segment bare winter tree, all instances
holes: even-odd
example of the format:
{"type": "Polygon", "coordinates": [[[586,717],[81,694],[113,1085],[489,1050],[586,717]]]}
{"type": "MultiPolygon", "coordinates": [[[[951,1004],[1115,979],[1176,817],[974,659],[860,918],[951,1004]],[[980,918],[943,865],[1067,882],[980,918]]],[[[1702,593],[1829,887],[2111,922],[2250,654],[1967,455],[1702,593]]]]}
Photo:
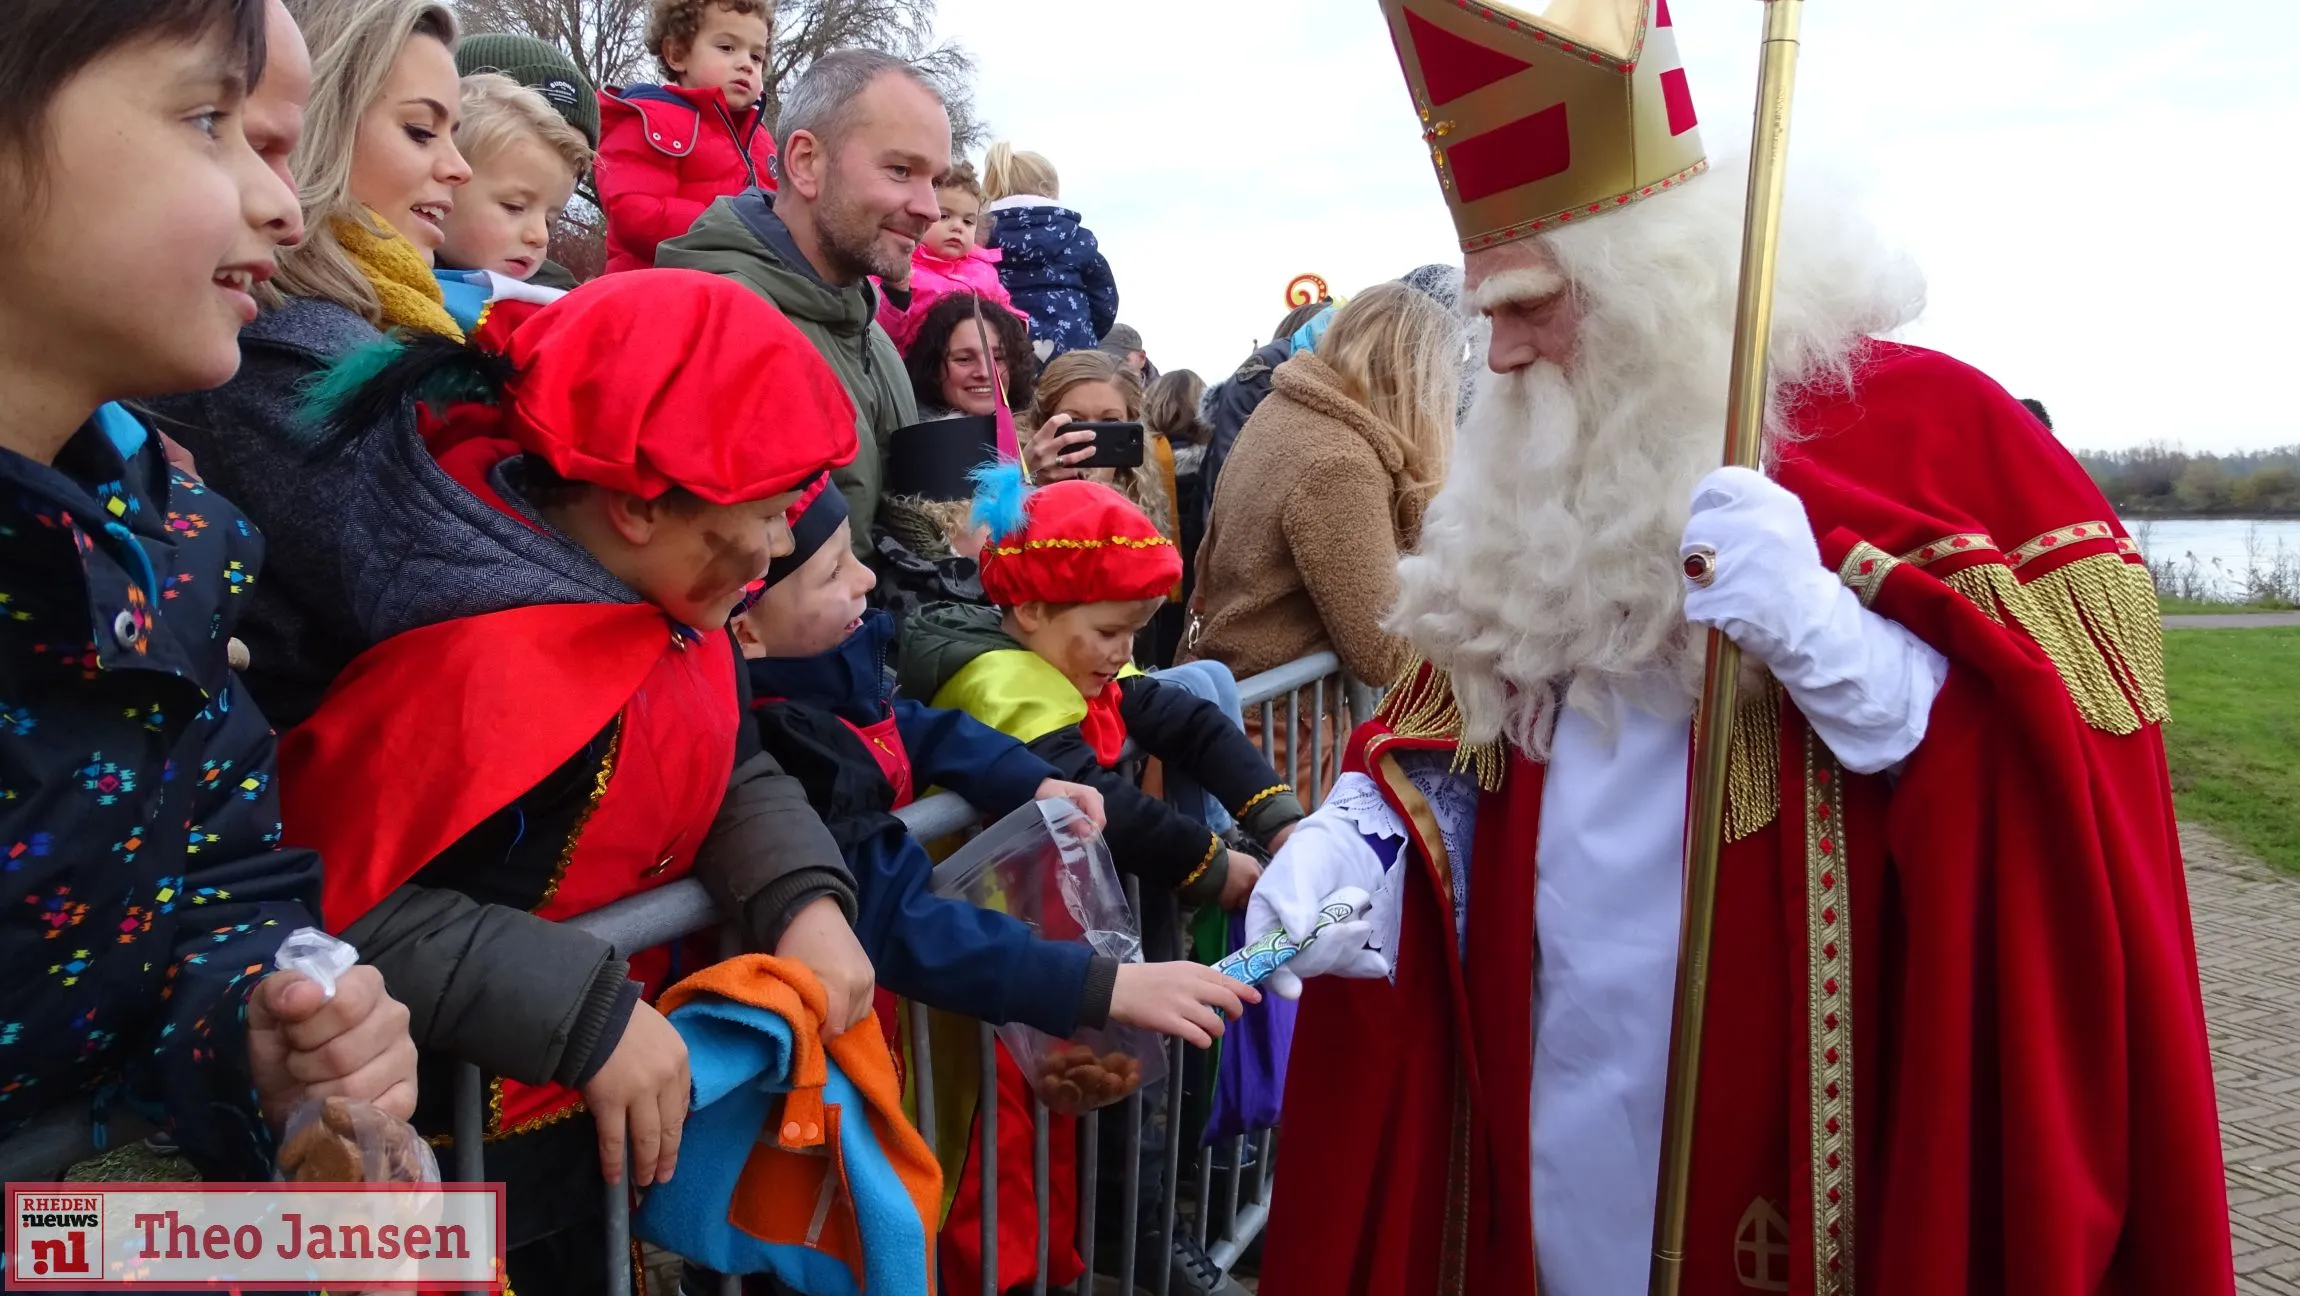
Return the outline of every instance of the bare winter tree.
{"type": "MultiPolygon", "coordinates": [[[[782,92],[822,54],[845,48],[875,48],[909,58],[937,82],[949,103],[955,151],[969,152],[987,138],[987,128],[977,115],[972,95],[973,62],[962,46],[933,39],[936,0],[783,0],[776,13],[766,96],[767,123],[774,124],[782,92]]],[[[507,31],[534,35],[567,49],[595,86],[619,85],[659,72],[643,44],[652,0],[456,0],[466,32],[507,31]]]]}
{"type": "Polygon", "coordinates": [[[946,100],[952,124],[954,152],[964,154],[985,141],[988,131],[976,112],[971,88],[975,67],[971,56],[958,43],[934,41],[935,0],[785,0],[777,14],[766,96],[767,120],[771,127],[778,117],[782,89],[795,83],[816,58],[839,49],[874,48],[907,58],[937,83],[946,100]]]}
{"type": "Polygon", "coordinates": [[[647,74],[654,65],[643,44],[652,0],[456,0],[459,17],[465,32],[512,32],[539,37],[566,49],[594,86],[618,85],[647,74]]]}

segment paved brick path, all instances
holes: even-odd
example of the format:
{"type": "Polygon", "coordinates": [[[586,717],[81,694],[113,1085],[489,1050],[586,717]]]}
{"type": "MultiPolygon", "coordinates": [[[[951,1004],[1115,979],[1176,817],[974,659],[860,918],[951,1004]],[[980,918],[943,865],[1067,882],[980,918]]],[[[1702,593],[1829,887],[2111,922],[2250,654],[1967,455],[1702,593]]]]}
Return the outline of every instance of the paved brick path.
{"type": "Polygon", "coordinates": [[[2247,1296],[2300,1296],[2300,881],[2285,878],[2199,830],[2182,828],[2190,875],[2191,897],[2204,999],[2211,1032],[2228,1178],[2239,1292],[2247,1296]]]}

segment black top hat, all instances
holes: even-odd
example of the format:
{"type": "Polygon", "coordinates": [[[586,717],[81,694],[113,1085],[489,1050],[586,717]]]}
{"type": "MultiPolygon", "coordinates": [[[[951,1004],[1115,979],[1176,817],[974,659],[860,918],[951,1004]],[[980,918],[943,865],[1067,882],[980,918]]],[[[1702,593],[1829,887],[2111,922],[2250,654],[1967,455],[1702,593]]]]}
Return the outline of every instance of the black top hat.
{"type": "Polygon", "coordinates": [[[932,501],[971,500],[976,487],[967,474],[983,462],[998,457],[997,420],[994,415],[963,415],[915,424],[895,430],[889,438],[885,471],[885,489],[889,494],[913,496],[932,501]]]}

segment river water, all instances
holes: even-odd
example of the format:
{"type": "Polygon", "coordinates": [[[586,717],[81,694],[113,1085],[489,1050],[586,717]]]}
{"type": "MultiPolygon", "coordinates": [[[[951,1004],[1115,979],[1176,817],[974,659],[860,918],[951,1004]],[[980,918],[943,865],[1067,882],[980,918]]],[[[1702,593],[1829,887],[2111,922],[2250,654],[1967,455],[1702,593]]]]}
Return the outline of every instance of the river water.
{"type": "Polygon", "coordinates": [[[2235,598],[2245,594],[2247,569],[2300,575],[2300,519],[2127,519],[2125,524],[2154,568],[2171,561],[2179,571],[2191,573],[2212,596],[2235,598]]]}

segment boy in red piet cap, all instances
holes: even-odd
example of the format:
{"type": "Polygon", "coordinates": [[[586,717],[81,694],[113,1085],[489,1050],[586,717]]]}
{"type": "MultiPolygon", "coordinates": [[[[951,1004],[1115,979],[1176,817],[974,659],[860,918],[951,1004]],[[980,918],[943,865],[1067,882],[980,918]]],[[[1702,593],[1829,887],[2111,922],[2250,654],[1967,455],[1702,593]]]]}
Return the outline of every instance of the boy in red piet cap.
{"type": "Polygon", "coordinates": [[[1256,841],[1273,850],[1303,813],[1293,791],[1237,728],[1213,705],[1145,675],[1131,663],[1133,637],[1156,611],[1181,571],[1180,553],[1140,510],[1111,487],[1080,480],[1033,489],[1021,482],[1019,466],[1008,463],[984,470],[973,519],[992,534],[979,557],[982,583],[993,610],[948,604],[925,609],[904,628],[900,691],[966,712],[1027,743],[1068,778],[1100,789],[1106,798],[1114,863],[1152,888],[1174,889],[1186,903],[1241,907],[1260,871],[1251,855],[1226,849],[1220,835],[1136,787],[1116,766],[1127,740],[1200,783],[1256,841]]]}
{"type": "MultiPolygon", "coordinates": [[[[1235,816],[1245,834],[1273,851],[1303,815],[1298,799],[1236,725],[1215,705],[1140,672],[1130,661],[1134,637],[1161,605],[1182,570],[1178,550],[1133,503],[1105,484],[1073,479],[1033,490],[1022,481],[1018,464],[980,468],[973,520],[991,535],[979,555],[982,585],[994,608],[944,603],[921,610],[904,623],[898,692],[962,711],[1017,739],[1068,779],[1095,787],[1105,798],[1108,844],[1118,870],[1141,877],[1144,894],[1171,889],[1186,903],[1242,908],[1260,872],[1260,863],[1194,817],[1143,791],[1119,765],[1127,741],[1198,783],[1235,816]]],[[[1025,1192],[1004,1192],[997,1211],[1001,1289],[1032,1280],[1034,1204],[1025,1192]]],[[[979,1175],[963,1174],[944,1239],[946,1286],[975,1271],[970,1223],[980,1214],[979,1175]]],[[[1029,1155],[1030,1120],[1018,1071],[1001,1058],[1002,1140],[1001,1158],[1029,1155]]],[[[1044,1278],[1055,1286],[1076,1278],[1058,1249],[1044,1278]]],[[[1068,1201],[1056,1178],[1054,1236],[1074,1236],[1062,1214],[1068,1201]]]]}
{"type": "Polygon", "coordinates": [[[774,309],[729,280],[687,271],[642,271],[600,279],[543,308],[499,303],[467,343],[418,338],[350,356],[314,396],[332,454],[356,460],[350,511],[417,517],[383,554],[347,557],[343,569],[371,647],[336,682],[315,715],[282,740],[285,839],[332,852],[322,898],[329,928],[347,932],[410,1006],[426,1061],[417,1126],[448,1133],[454,1062],[476,1062],[487,1076],[486,1177],[508,1182],[509,1280],[516,1290],[561,1293],[597,1290],[601,1174],[647,1184],[671,1177],[690,1093],[684,1045],[648,1002],[682,970],[671,946],[628,955],[563,921],[694,873],[744,930],[747,947],[800,959],[822,976],[839,1030],[868,1017],[872,974],[851,930],[852,880],[799,786],[759,751],[743,719],[747,690],[727,621],[746,591],[793,542],[784,515],[805,483],[856,453],[853,413],[841,387],[812,346],[774,309]],[[394,412],[420,401],[414,424],[394,412]]]}

